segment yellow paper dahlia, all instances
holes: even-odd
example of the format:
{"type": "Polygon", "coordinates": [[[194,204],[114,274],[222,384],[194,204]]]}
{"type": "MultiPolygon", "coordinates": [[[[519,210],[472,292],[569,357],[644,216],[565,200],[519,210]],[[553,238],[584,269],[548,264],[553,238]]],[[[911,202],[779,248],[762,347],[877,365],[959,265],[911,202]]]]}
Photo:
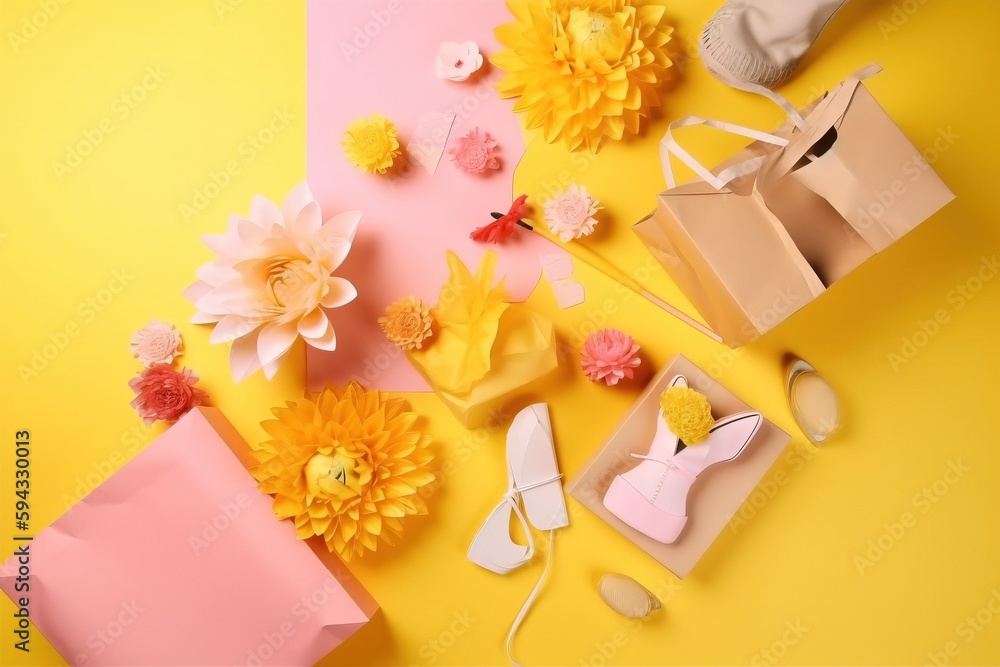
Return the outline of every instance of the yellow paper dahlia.
{"type": "Polygon", "coordinates": [[[706,440],[714,423],[709,402],[705,396],[696,390],[686,387],[674,386],[661,394],[660,404],[670,431],[677,436],[685,445],[692,445],[700,443],[706,440]]]}
{"type": "Polygon", "coordinates": [[[376,112],[369,118],[360,118],[352,122],[348,127],[341,142],[342,147],[348,159],[362,172],[383,174],[393,165],[394,159],[400,155],[395,124],[376,112]]]}
{"type": "Polygon", "coordinates": [[[433,319],[430,314],[430,308],[419,299],[413,296],[409,296],[396,301],[386,308],[386,315],[379,317],[378,322],[388,340],[404,350],[421,349],[425,340],[433,335],[432,328],[433,319]]]}
{"type": "Polygon", "coordinates": [[[299,539],[322,535],[329,550],[337,552],[344,560],[376,549],[379,538],[391,545],[402,533],[402,516],[426,514],[426,504],[418,491],[434,480],[431,464],[430,437],[414,428],[418,415],[406,410],[406,401],[374,390],[368,391],[353,381],[343,389],[329,385],[320,393],[307,393],[305,399],[272,411],[277,418],[260,424],[272,439],[252,448],[258,464],[250,470],[262,490],[274,496],[273,508],[278,519],[293,519],[299,539]]]}
{"type": "Polygon", "coordinates": [[[507,48],[490,59],[507,74],[496,86],[502,97],[520,96],[513,110],[527,113],[527,128],[542,128],[546,142],[564,141],[569,150],[598,150],[605,139],[620,139],[625,131],[638,133],[641,117],[649,117],[651,108],[661,104],[656,88],[667,76],[671,64],[666,47],[673,29],[664,22],[665,6],[644,0],[513,0],[507,3],[516,20],[496,28],[496,37],[507,48]]]}

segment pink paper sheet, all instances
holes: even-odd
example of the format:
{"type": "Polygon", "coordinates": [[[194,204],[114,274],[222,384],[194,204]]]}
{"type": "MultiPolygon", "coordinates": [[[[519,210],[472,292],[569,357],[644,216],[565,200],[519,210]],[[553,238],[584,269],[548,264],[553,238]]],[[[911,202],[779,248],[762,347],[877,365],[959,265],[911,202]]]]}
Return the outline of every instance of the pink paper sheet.
{"type": "Polygon", "coordinates": [[[305,542],[298,540],[291,522],[275,519],[270,496],[263,494],[225,441],[246,448],[246,444],[217,408],[195,408],[30,542],[23,542],[30,554],[30,591],[17,591],[18,556],[0,567],[0,587],[14,600],[28,595],[31,621],[69,663],[81,667],[100,665],[312,665],[367,621],[378,607],[334,557],[328,560],[338,572],[337,579],[305,542]]]}
{"type": "MultiPolygon", "coordinates": [[[[318,388],[325,382],[342,383],[353,378],[370,387],[399,391],[421,391],[429,388],[398,349],[387,342],[376,322],[387,304],[411,294],[434,304],[446,278],[445,249],[454,249],[467,266],[477,266],[486,248],[467,237],[474,228],[491,222],[490,211],[506,212],[513,199],[513,171],[525,148],[511,100],[500,100],[492,86],[502,73],[488,62],[466,82],[441,81],[434,73],[434,61],[441,41],[476,41],[486,58],[499,50],[492,28],[511,19],[502,0],[358,0],[346,1],[308,0],[308,144],[307,177],[325,215],[357,208],[363,215],[353,249],[340,270],[358,289],[358,299],[330,313],[338,340],[336,352],[306,348],[308,386],[318,388]],[[499,140],[501,170],[480,176],[461,173],[446,153],[433,177],[414,160],[404,175],[393,178],[361,173],[346,160],[340,147],[341,135],[352,120],[378,111],[396,124],[402,150],[407,144],[419,121],[430,111],[457,114],[448,145],[477,126],[499,140]]],[[[500,252],[499,276],[506,274],[506,285],[515,300],[522,300],[533,290],[540,274],[539,253],[553,251],[550,243],[525,232],[506,242],[500,252]]]]}

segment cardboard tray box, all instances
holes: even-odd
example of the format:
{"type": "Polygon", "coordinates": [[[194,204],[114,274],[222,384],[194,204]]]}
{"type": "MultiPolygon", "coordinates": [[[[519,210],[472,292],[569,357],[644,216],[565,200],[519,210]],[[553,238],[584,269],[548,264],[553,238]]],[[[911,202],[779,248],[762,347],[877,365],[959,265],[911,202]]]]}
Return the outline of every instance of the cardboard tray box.
{"type": "Polygon", "coordinates": [[[715,418],[753,409],[683,356],[678,355],[660,371],[596,452],[584,465],[567,487],[570,495],[682,579],[689,573],[785,448],[791,437],[764,417],[758,432],[742,454],[734,460],[709,467],[695,481],[688,499],[688,521],[677,540],[671,544],[662,544],[623,523],[603,505],[603,498],[615,476],[632,468],[640,462],[630,453],[647,454],[652,441],[658,417],[660,395],[674,375],[683,374],[693,388],[707,396],[715,418]]]}

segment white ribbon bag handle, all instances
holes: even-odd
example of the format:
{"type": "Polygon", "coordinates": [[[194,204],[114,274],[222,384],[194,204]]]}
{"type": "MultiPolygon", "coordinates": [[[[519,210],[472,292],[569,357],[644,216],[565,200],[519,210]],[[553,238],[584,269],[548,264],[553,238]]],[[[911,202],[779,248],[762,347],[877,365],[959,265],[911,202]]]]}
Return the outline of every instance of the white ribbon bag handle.
{"type": "Polygon", "coordinates": [[[670,162],[671,155],[675,156],[715,189],[722,190],[729,182],[738,177],[750,173],[758,168],[766,156],[760,156],[733,165],[723,170],[717,176],[705,167],[679,145],[673,135],[673,130],[694,125],[703,125],[750,138],[780,147],[788,145],[788,140],[776,135],[725,122],[693,116],[687,116],[671,123],[660,143],[660,154],[663,173],[669,190],[677,186],[670,162]]]}

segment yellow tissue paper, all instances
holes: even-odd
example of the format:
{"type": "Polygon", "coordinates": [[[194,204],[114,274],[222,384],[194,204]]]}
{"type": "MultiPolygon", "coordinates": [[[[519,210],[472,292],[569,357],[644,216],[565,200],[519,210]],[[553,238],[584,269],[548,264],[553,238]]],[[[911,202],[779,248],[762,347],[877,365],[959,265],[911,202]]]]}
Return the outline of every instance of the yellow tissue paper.
{"type": "Polygon", "coordinates": [[[433,342],[423,349],[406,351],[408,359],[465,427],[472,428],[482,426],[492,414],[499,412],[506,401],[529,384],[557,368],[557,360],[553,324],[521,303],[508,303],[502,280],[494,286],[493,279],[497,256],[492,252],[486,253],[474,277],[455,254],[449,251],[447,257],[450,274],[440,293],[438,304],[432,311],[438,326],[433,342]]]}

